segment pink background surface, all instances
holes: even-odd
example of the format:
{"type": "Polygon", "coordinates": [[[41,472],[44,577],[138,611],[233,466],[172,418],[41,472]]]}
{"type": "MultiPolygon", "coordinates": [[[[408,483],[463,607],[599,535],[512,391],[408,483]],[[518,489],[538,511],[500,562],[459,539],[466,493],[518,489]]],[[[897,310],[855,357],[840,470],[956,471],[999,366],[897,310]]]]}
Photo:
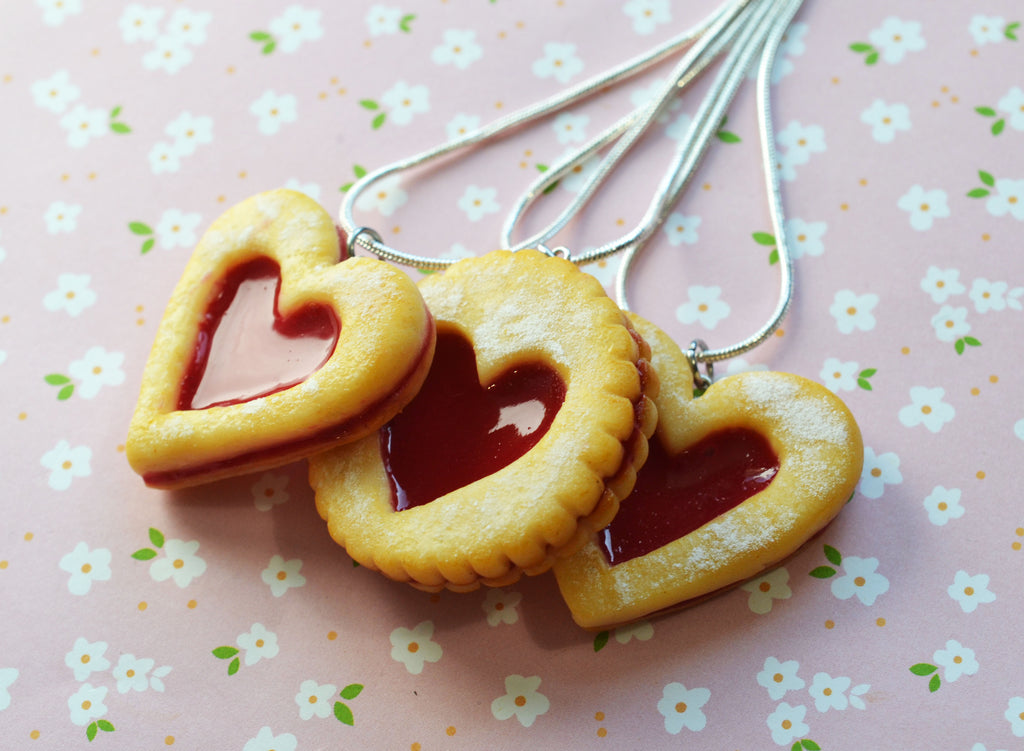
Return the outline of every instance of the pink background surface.
{"type": "MultiPolygon", "coordinates": [[[[797,260],[796,302],[781,334],[732,367],[762,366],[802,374],[836,389],[858,418],[868,450],[860,490],[835,522],[771,576],[772,599],[739,588],[696,608],[596,638],[574,626],[550,576],[524,580],[502,593],[508,623],[499,621],[486,593],[426,595],[353,566],[316,514],[303,463],[179,493],[148,490],[126,465],[123,444],[143,366],[164,304],[199,235],[226,207],[254,193],[288,184],[309,192],[334,215],[356,165],[370,170],[445,140],[447,125],[460,113],[487,121],[557,90],[561,84],[534,72],[549,43],[569,43],[583,67],[569,82],[597,73],[694,23],[707,9],[694,2],[431,2],[412,5],[173,2],[126,6],[68,0],[8,6],[0,37],[0,351],[3,511],[0,533],[0,745],[16,749],[88,746],[87,727],[98,722],[95,748],[366,748],[787,748],[807,738],[822,749],[938,747],[971,751],[1020,748],[1024,732],[1024,677],[1020,663],[1024,538],[1018,475],[1024,450],[1024,383],[1019,375],[1024,231],[1024,45],[1012,37],[1022,9],[1010,0],[951,4],[807,1],[787,41],[775,101],[775,130],[809,141],[805,161],[785,142],[779,146],[793,177],[782,183],[787,217],[811,224],[797,260]],[[366,687],[347,704],[355,725],[309,713],[308,694],[323,689],[322,705],[351,683],[366,687]],[[525,712],[499,720],[508,676],[536,678],[525,712]],[[414,627],[430,661],[420,664],[394,658],[414,627]],[[390,104],[400,81],[416,88],[417,111],[401,113],[390,104]],[[270,91],[283,118],[269,123],[252,109],[270,91]],[[436,51],[452,31],[463,32],[455,58],[436,51]],[[890,126],[870,122],[875,100],[891,107],[890,126]],[[220,646],[238,650],[238,672],[211,652],[220,646]],[[263,583],[286,561],[288,589],[263,583]],[[874,44],[882,58],[868,66],[856,42],[874,44]],[[301,21],[309,37],[289,37],[283,17],[301,21]],[[264,54],[255,31],[277,35],[277,48],[264,54]],[[176,554],[189,562],[173,579],[168,566],[176,554]],[[837,569],[829,580],[809,575],[825,564],[837,569]],[[198,134],[175,147],[175,129],[198,134]],[[843,557],[830,565],[825,545],[843,557]]],[[[751,233],[770,230],[759,176],[752,89],[743,88],[726,125],[741,141],[715,144],[678,209],[693,233],[658,232],[630,285],[632,305],[683,344],[698,335],[718,348],[760,327],[775,303],[777,271],[751,233]],[[697,321],[686,314],[709,288],[718,287],[719,315],[697,321]]],[[[391,214],[360,212],[393,246],[431,256],[497,248],[502,218],[536,171],[571,147],[552,119],[447,166],[402,177],[408,201],[391,214]],[[494,210],[475,218],[457,205],[470,186],[493,190],[494,210]]],[[[559,241],[578,249],[606,241],[633,226],[674,143],[664,130],[697,107],[697,88],[559,241]]],[[[592,135],[628,109],[649,76],[571,110],[573,128],[592,135]]],[[[615,259],[594,272],[610,286],[615,259]]],[[[569,195],[563,185],[538,215],[569,195]]]]}

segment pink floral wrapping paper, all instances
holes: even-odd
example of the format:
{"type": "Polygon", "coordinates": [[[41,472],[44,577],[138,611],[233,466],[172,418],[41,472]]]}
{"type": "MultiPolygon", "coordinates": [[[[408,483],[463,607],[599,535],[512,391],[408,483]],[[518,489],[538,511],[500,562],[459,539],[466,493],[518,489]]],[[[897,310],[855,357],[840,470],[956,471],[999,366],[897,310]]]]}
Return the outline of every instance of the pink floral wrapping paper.
{"type": "MultiPolygon", "coordinates": [[[[859,490],[836,521],[782,566],[697,608],[595,635],[575,628],[550,575],[479,593],[426,595],[357,567],[330,539],[314,508],[303,463],[174,494],[147,489],[126,465],[123,444],[144,362],[165,302],[200,234],[225,208],[249,195],[283,185],[303,190],[334,214],[349,183],[366,171],[419,151],[623,61],[696,22],[712,6],[683,0],[378,3],[169,2],[105,5],[91,0],[36,0],[7,6],[0,35],[0,230],[3,523],[0,527],[0,746],[5,748],[432,749],[524,748],[943,749],[994,751],[1024,744],[1024,645],[1016,625],[1024,612],[1024,519],[1018,497],[1024,442],[1024,381],[1019,374],[1024,300],[1024,11],[1009,0],[961,3],[807,0],[785,40],[776,71],[774,114],[788,232],[793,239],[797,280],[794,309],[772,341],[717,370],[768,368],[803,374],[838,392],[860,421],[867,449],[859,490]]],[[[688,192],[642,256],[630,286],[632,306],[683,343],[700,336],[716,348],[745,337],[765,321],[775,303],[778,275],[760,178],[752,87],[745,86],[688,192]]],[[[499,246],[501,219],[540,169],[648,97],[665,67],[438,169],[403,175],[360,201],[360,219],[405,251],[440,256],[480,254],[499,246]]],[[[579,250],[617,237],[638,221],[668,156],[695,112],[702,85],[687,93],[560,241],[579,250]]],[[[580,185],[573,175],[526,220],[534,228],[580,185]]],[[[588,268],[610,288],[617,259],[588,268]]]]}

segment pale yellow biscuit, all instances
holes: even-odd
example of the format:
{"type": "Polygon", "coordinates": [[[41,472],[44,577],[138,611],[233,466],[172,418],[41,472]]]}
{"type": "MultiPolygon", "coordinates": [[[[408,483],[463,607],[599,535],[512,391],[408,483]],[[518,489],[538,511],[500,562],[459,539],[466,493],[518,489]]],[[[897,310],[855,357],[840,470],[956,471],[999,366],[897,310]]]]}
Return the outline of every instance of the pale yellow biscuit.
{"type": "Polygon", "coordinates": [[[226,211],[202,237],[170,299],[145,368],[137,407],[129,431],[126,449],[130,464],[150,486],[169,488],[185,486],[282,464],[334,445],[373,433],[415,395],[428,371],[434,344],[434,325],[416,286],[405,274],[380,261],[363,258],[342,259],[339,236],[331,217],[313,200],[298,192],[278,190],[254,196],[226,211]],[[197,409],[181,402],[185,380],[190,374],[200,329],[232,272],[258,259],[270,259],[280,267],[277,311],[284,318],[313,306],[329,310],[338,324],[336,344],[325,361],[299,383],[264,395],[197,409]]]}
{"type": "Polygon", "coordinates": [[[423,589],[471,590],[482,584],[506,585],[525,572],[533,574],[547,570],[558,555],[569,553],[614,516],[620,498],[632,488],[633,466],[642,464],[657,415],[645,392],[656,393],[656,384],[645,359],[649,350],[595,279],[564,260],[527,249],[516,253],[501,250],[461,262],[420,282],[421,291],[438,325],[438,339],[455,334],[472,344],[480,386],[491,384],[513,369],[539,364],[557,374],[564,386],[564,397],[547,431],[535,445],[511,463],[429,502],[396,512],[381,438],[375,435],[310,459],[310,477],[320,514],[327,520],[330,533],[358,563],[423,589]]]}
{"type": "MultiPolygon", "coordinates": [[[[767,487],[697,529],[646,554],[611,565],[596,534],[577,554],[557,562],[554,569],[561,592],[578,624],[591,629],[607,628],[667,610],[688,606],[754,576],[792,554],[839,512],[859,481],[864,449],[856,421],[841,400],[821,385],[795,375],[758,370],[724,378],[695,399],[687,359],[676,344],[655,326],[636,316],[631,317],[638,331],[650,342],[661,388],[657,401],[659,420],[655,438],[672,457],[719,431],[735,428],[751,430],[766,438],[778,461],[778,471],[767,487]]],[[[622,501],[619,514],[629,513],[630,496],[622,501]]]]}

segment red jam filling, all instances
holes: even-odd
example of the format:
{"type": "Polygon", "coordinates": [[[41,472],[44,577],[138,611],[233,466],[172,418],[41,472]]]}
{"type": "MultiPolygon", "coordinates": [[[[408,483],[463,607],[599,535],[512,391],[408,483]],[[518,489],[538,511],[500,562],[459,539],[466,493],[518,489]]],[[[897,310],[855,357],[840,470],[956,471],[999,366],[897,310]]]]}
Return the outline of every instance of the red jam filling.
{"type": "Polygon", "coordinates": [[[778,472],[779,461],[767,440],[757,432],[742,428],[730,428],[713,433],[697,444],[674,456],[668,456],[658,440],[650,440],[648,458],[640,471],[633,491],[622,503],[616,517],[599,536],[599,546],[610,564],[615,565],[644,555],[697,529],[766,488],[778,472]]]}
{"type": "Polygon", "coordinates": [[[230,270],[222,281],[220,290],[208,307],[199,325],[192,360],[184,376],[178,400],[179,411],[236,404],[283,390],[303,381],[329,359],[337,343],[340,325],[334,313],[326,306],[308,304],[287,317],[280,316],[278,306],[281,278],[279,265],[269,258],[261,257],[230,270]]]}
{"type": "Polygon", "coordinates": [[[417,396],[380,431],[381,454],[392,487],[392,502],[396,511],[426,504],[454,490],[468,485],[508,465],[526,453],[546,434],[565,397],[565,383],[551,368],[539,363],[530,363],[508,370],[487,386],[480,386],[472,344],[459,334],[446,332],[438,335],[435,353],[428,376],[417,396]]]}

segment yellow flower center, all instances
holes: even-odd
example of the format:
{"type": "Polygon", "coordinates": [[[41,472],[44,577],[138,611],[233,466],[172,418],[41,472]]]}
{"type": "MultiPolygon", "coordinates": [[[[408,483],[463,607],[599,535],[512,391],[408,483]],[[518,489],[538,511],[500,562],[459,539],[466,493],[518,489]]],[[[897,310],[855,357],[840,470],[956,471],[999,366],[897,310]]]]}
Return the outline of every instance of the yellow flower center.
{"type": "Polygon", "coordinates": [[[771,587],[770,583],[766,581],[760,583],[758,588],[762,593],[766,593],[770,591],[771,587]]]}
{"type": "Polygon", "coordinates": [[[863,587],[866,583],[866,578],[858,576],[854,580],[855,586],[859,587],[863,587]]]}
{"type": "Polygon", "coordinates": [[[286,572],[282,570],[277,572],[276,577],[278,581],[284,581],[287,577],[287,572],[286,572]]]}
{"type": "Polygon", "coordinates": [[[87,563],[86,563],[82,565],[81,570],[82,573],[87,574],[91,572],[92,568],[91,564],[87,563]]]}
{"type": "Polygon", "coordinates": [[[524,707],[527,702],[526,697],[519,695],[515,698],[514,702],[517,707],[524,707]]]}
{"type": "Polygon", "coordinates": [[[678,702],[675,706],[675,711],[680,714],[686,713],[687,706],[685,702],[678,702]]]}
{"type": "Polygon", "coordinates": [[[419,644],[416,642],[411,642],[408,646],[408,651],[411,653],[416,653],[419,649],[419,644]]]}
{"type": "Polygon", "coordinates": [[[173,564],[172,564],[175,569],[179,569],[183,568],[185,564],[183,560],[179,558],[174,560],[173,564]]]}

